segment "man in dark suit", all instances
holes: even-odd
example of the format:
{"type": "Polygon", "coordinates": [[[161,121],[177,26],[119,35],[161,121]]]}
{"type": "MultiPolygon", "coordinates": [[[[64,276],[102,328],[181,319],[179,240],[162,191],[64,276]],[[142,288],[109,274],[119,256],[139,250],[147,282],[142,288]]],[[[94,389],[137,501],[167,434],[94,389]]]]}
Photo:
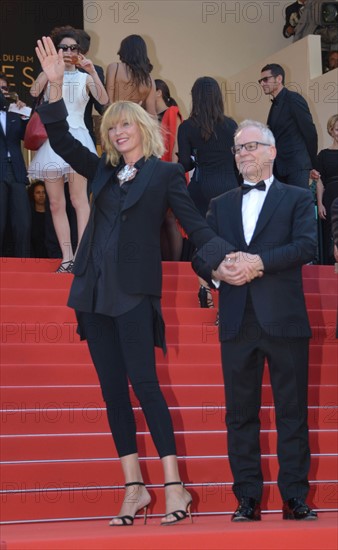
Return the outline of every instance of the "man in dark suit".
{"type": "Polygon", "coordinates": [[[31,210],[26,189],[28,183],[27,172],[21,149],[21,141],[24,136],[26,121],[18,114],[8,111],[9,102],[8,101],[9,93],[8,80],[4,74],[0,74],[0,194],[0,256],[6,255],[8,249],[12,255],[12,247],[15,257],[30,257],[30,249],[31,210]],[[8,221],[14,243],[5,243],[5,236],[6,226],[8,221]]]}
{"type": "Polygon", "coordinates": [[[282,182],[306,188],[308,187],[310,171],[315,165],[318,143],[317,132],[307,103],[301,95],[284,87],[285,79],[284,69],[280,65],[272,63],[263,67],[259,81],[265,94],[270,94],[272,98],[272,104],[268,117],[267,124],[274,135],[276,141],[277,153],[274,168],[274,175],[282,182]]]}
{"type": "Polygon", "coordinates": [[[274,398],[278,439],[277,449],[279,464],[278,486],[283,500],[283,519],[316,519],[316,515],[305,502],[309,490],[308,477],[310,462],[307,419],[308,353],[311,333],[306,310],[302,284],[301,266],[311,261],[316,253],[316,226],[314,206],[310,191],[279,182],[271,173],[276,154],[275,141],[272,133],[265,125],[254,121],[244,121],[236,131],[233,150],[238,168],[244,179],[243,187],[232,190],[211,201],[207,219],[211,228],[226,242],[224,261],[214,272],[211,267],[218,252],[217,248],[204,247],[194,256],[193,265],[196,272],[211,284],[219,285],[219,332],[226,399],[226,421],[228,433],[228,452],[234,480],[233,490],[239,502],[232,521],[261,520],[260,507],[263,485],[259,439],[262,378],[264,361],[268,361],[274,398]]]}

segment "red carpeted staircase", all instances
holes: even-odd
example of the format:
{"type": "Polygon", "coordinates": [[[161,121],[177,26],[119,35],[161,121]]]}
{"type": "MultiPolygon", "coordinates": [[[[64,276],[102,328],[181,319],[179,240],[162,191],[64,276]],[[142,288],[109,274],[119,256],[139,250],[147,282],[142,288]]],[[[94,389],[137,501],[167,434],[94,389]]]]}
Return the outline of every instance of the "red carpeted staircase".
{"type": "MultiPolygon", "coordinates": [[[[72,275],[54,274],[57,263],[51,260],[2,259],[0,260],[1,278],[1,414],[2,418],[1,447],[1,519],[3,524],[64,520],[109,518],[117,512],[123,497],[123,477],[109,431],[99,387],[86,345],[77,338],[74,312],[65,306],[72,275]]],[[[163,309],[167,330],[168,353],[166,357],[157,349],[158,375],[171,410],[175,429],[182,477],[193,496],[195,516],[230,514],[236,505],[231,489],[232,480],[228,462],[224,422],[224,400],[217,329],[214,324],[216,310],[200,310],[197,300],[197,280],[188,263],[164,263],[163,309]]],[[[337,278],[332,267],[306,266],[303,271],[305,292],[313,333],[310,354],[309,422],[312,456],[310,502],[321,511],[337,511],[337,378],[338,348],[335,336],[337,301],[337,278]]],[[[268,377],[265,372],[262,402],[262,447],[265,482],[263,509],[270,512],[281,510],[281,502],[276,483],[277,472],[276,439],[272,398],[268,377]]],[[[161,467],[142,414],[134,397],[140,452],[145,480],[153,496],[152,517],[163,514],[164,508],[161,467]]],[[[22,539],[18,548],[39,548],[26,545],[22,539]]],[[[107,548],[102,540],[100,548],[107,548]]]]}

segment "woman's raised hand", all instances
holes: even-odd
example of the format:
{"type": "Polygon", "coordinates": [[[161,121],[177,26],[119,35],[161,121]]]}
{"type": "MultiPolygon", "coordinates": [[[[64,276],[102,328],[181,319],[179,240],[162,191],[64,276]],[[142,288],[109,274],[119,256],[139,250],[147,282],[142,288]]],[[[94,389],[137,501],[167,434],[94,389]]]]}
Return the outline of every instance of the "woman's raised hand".
{"type": "Polygon", "coordinates": [[[82,68],[84,70],[89,74],[93,74],[95,72],[95,68],[92,61],[81,54],[80,53],[78,57],[79,59],[79,63],[78,61],[77,66],[82,68]]]}
{"type": "Polygon", "coordinates": [[[50,83],[62,83],[63,79],[65,65],[64,62],[62,49],[58,53],[51,38],[49,37],[42,37],[42,40],[37,40],[37,46],[35,49],[38,58],[41,64],[42,68],[48,79],[50,83]]]}

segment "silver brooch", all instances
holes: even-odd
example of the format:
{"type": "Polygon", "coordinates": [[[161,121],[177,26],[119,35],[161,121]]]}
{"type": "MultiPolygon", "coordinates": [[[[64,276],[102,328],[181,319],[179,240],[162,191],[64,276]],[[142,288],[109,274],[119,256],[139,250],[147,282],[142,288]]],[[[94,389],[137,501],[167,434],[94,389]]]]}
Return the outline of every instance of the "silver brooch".
{"type": "Polygon", "coordinates": [[[137,172],[137,170],[134,166],[133,164],[126,164],[119,172],[117,175],[118,181],[119,179],[119,184],[121,185],[127,181],[129,181],[135,177],[137,172]]]}

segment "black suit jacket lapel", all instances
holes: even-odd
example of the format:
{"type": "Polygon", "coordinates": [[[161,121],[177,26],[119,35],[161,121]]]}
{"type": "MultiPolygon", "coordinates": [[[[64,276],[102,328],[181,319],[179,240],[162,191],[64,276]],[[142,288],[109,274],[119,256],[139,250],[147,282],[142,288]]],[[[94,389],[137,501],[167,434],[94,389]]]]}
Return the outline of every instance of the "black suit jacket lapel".
{"type": "MultiPolygon", "coordinates": [[[[148,184],[151,178],[158,161],[157,157],[151,157],[144,165],[138,174],[136,175],[135,180],[131,186],[124,205],[123,210],[129,208],[138,201],[148,184]]],[[[105,155],[103,155],[100,161],[97,173],[92,183],[91,190],[93,194],[93,207],[97,197],[104,186],[107,182],[114,174],[114,172],[120,167],[113,167],[108,163],[106,165],[105,155]]]]}
{"type": "MultiPolygon", "coordinates": [[[[278,101],[278,104],[274,105],[272,103],[269,113],[267,123],[268,126],[271,127],[271,123],[275,128],[276,122],[280,118],[284,108],[286,100],[286,94],[287,90],[282,90],[278,96],[277,95],[276,101],[278,101]]],[[[274,133],[275,137],[276,139],[276,135],[274,133]]]]}
{"type": "Polygon", "coordinates": [[[97,172],[92,182],[91,186],[91,190],[93,194],[93,198],[94,202],[102,189],[109,179],[114,173],[117,167],[113,167],[110,163],[106,164],[106,156],[107,155],[103,154],[100,161],[97,172]]]}
{"type": "Polygon", "coordinates": [[[150,181],[154,171],[159,159],[155,157],[151,157],[143,166],[140,171],[136,176],[134,181],[130,188],[125,201],[124,206],[122,210],[126,210],[135,204],[139,200],[150,181]]]}
{"type": "Polygon", "coordinates": [[[220,228],[224,225],[223,222],[223,215],[227,216],[229,220],[228,226],[232,228],[234,234],[232,239],[227,235],[224,236],[230,241],[235,240],[233,241],[237,243],[241,243],[240,249],[244,250],[247,246],[245,239],[244,233],[242,213],[242,200],[243,196],[240,187],[236,192],[233,199],[231,203],[231,208],[225,213],[221,212],[221,218],[219,221],[220,228]]]}
{"type": "Polygon", "coordinates": [[[285,189],[283,185],[277,180],[275,178],[268,192],[261,211],[259,216],[257,222],[252,238],[251,243],[252,243],[267,224],[273,215],[280,201],[283,197],[285,193],[285,189]]]}

